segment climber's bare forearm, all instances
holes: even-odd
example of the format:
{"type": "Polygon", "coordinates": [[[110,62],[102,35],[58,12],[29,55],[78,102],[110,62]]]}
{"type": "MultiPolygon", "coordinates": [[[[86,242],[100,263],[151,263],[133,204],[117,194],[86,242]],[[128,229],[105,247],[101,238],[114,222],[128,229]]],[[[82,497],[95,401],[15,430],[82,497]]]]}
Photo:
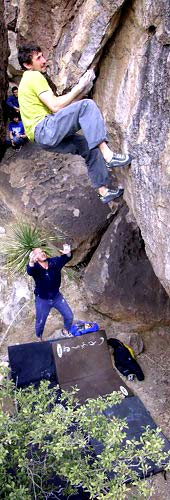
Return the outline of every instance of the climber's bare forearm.
{"type": "Polygon", "coordinates": [[[74,102],[76,101],[74,100],[79,100],[86,95],[90,88],[91,88],[93,79],[94,79],[94,71],[92,70],[88,70],[80,79],[78,83],[71,89],[71,91],[61,96],[55,96],[51,89],[48,90],[43,92],[39,95],[39,99],[54,113],[74,102]]]}
{"type": "Polygon", "coordinates": [[[80,94],[80,90],[77,84],[71,91],[66,94],[62,96],[55,96],[51,90],[44,92],[39,95],[40,100],[54,113],[55,113],[61,109],[72,103],[80,94]]]}

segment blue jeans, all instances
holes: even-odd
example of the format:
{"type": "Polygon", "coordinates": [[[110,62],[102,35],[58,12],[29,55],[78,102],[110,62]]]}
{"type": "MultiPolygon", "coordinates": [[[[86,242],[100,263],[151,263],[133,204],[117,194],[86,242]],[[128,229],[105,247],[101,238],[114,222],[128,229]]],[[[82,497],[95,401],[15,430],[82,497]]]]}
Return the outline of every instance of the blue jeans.
{"type": "Polygon", "coordinates": [[[41,337],[43,333],[44,328],[46,321],[51,309],[54,308],[58,310],[62,316],[64,321],[64,329],[65,327],[68,331],[69,330],[72,324],[73,320],[73,314],[71,309],[61,293],[59,291],[58,293],[54,299],[43,299],[37,296],[36,296],[35,300],[36,314],[36,321],[35,325],[36,335],[37,337],[41,337]]]}
{"type": "MultiPolygon", "coordinates": [[[[20,146],[24,144],[25,143],[25,139],[23,138],[14,138],[16,137],[13,138],[14,146],[20,146]]],[[[11,140],[10,139],[6,139],[6,142],[7,146],[11,146],[12,144],[11,140]]]]}

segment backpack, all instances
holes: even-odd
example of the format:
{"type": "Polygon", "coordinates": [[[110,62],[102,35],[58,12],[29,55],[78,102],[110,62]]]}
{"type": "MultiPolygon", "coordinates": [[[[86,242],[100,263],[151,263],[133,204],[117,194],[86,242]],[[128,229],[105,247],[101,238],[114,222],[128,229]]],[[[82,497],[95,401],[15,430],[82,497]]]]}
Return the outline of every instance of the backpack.
{"type": "Polygon", "coordinates": [[[70,333],[74,336],[79,336],[87,333],[94,332],[99,330],[99,327],[97,323],[89,321],[90,322],[78,321],[76,322],[78,323],[73,324],[69,330],[70,333]]]}
{"type": "Polygon", "coordinates": [[[125,376],[127,377],[132,374],[136,376],[139,381],[145,380],[144,379],[144,375],[142,370],[136,360],[133,351],[130,347],[125,344],[124,344],[117,339],[113,338],[111,338],[107,340],[108,345],[113,349],[114,360],[116,368],[125,376]]]}

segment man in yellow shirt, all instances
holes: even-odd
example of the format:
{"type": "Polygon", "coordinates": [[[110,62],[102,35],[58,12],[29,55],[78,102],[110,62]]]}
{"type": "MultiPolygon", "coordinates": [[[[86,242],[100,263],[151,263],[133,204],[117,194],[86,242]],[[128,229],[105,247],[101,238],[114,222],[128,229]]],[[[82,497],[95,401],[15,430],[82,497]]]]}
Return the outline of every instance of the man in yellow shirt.
{"type": "Polygon", "coordinates": [[[107,134],[105,124],[99,109],[93,100],[89,99],[81,99],[87,92],[92,84],[94,78],[94,74],[93,70],[89,70],[82,76],[77,84],[67,94],[60,96],[55,96],[43,75],[46,70],[46,61],[39,46],[30,43],[19,48],[18,58],[21,66],[25,71],[19,85],[18,94],[21,115],[27,137],[32,141],[36,142],[46,149],[63,153],[79,154],[85,159],[88,170],[88,174],[93,187],[98,190],[99,197],[103,203],[107,203],[119,197],[123,194],[123,188],[118,188],[110,191],[107,186],[109,181],[108,170],[117,167],[125,167],[131,163],[131,156],[127,154],[116,154],[112,152],[107,143],[107,134]],[[82,128],[83,135],[76,134],[82,128]]]}

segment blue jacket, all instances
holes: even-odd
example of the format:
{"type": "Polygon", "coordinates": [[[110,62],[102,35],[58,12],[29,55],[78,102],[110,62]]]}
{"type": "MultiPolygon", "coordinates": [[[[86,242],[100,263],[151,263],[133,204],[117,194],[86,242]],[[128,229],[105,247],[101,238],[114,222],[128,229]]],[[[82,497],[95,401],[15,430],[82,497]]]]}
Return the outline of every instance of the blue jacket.
{"type": "Polygon", "coordinates": [[[35,289],[34,291],[35,295],[43,299],[54,299],[59,291],[61,283],[61,270],[67,262],[71,260],[72,256],[63,255],[59,257],[47,258],[48,264],[48,270],[44,269],[39,263],[35,263],[32,268],[28,263],[27,268],[27,273],[34,278],[35,284],[35,289]]]}
{"type": "Polygon", "coordinates": [[[11,95],[7,98],[6,103],[10,108],[19,108],[19,104],[18,97],[13,95],[11,95]]]}

